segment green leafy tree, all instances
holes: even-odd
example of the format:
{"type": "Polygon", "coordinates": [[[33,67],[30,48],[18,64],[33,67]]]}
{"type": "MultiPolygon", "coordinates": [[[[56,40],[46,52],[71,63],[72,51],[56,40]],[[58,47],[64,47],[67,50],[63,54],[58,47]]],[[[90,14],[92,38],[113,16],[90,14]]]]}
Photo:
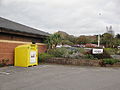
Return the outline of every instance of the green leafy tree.
{"type": "Polygon", "coordinates": [[[114,47],[118,48],[116,47],[120,45],[120,39],[116,38],[114,40],[114,47]]]}
{"type": "Polygon", "coordinates": [[[118,45],[119,47],[120,43],[120,34],[117,34],[114,40],[114,44],[116,45],[113,45],[117,48],[118,45]]]}
{"type": "Polygon", "coordinates": [[[48,44],[48,49],[51,49],[53,44],[52,35],[50,35],[46,40],[45,42],[48,44]]]}
{"type": "MultiPolygon", "coordinates": [[[[98,44],[98,35],[94,35],[96,37],[90,41],[92,42],[90,43],[94,44],[98,44]]],[[[101,38],[101,35],[100,36],[101,38]]]]}
{"type": "Polygon", "coordinates": [[[74,45],[74,43],[68,40],[62,40],[62,45],[74,45]]]}
{"type": "Polygon", "coordinates": [[[62,39],[60,35],[60,34],[55,33],[55,34],[50,35],[47,39],[46,41],[48,45],[48,47],[49,49],[54,48],[59,44],[61,43],[62,39]]]}
{"type": "Polygon", "coordinates": [[[63,45],[64,43],[69,45],[77,43],[76,42],[76,37],[72,35],[67,34],[67,33],[62,31],[59,31],[55,33],[61,34],[60,35],[62,39],[63,45]]]}
{"type": "Polygon", "coordinates": [[[115,43],[115,38],[113,37],[114,36],[108,33],[104,33],[102,36],[101,41],[102,44],[106,46],[105,47],[109,48],[113,48],[115,43]]]}
{"type": "Polygon", "coordinates": [[[78,44],[85,44],[90,43],[90,39],[89,39],[85,36],[81,36],[77,38],[76,41],[78,44]]]}
{"type": "Polygon", "coordinates": [[[68,40],[72,43],[76,44],[76,37],[75,37],[71,35],[70,34],[67,38],[67,40],[68,40]]]}
{"type": "Polygon", "coordinates": [[[116,37],[118,39],[120,39],[120,34],[117,34],[116,37]]]}

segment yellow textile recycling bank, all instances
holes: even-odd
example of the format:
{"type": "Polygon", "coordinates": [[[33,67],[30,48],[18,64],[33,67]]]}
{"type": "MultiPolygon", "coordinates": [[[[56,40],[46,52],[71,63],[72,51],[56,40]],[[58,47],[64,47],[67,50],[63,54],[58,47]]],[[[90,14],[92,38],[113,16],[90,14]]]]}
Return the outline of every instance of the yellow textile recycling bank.
{"type": "Polygon", "coordinates": [[[14,66],[26,67],[31,66],[38,65],[38,48],[36,44],[31,44],[27,45],[21,45],[15,48],[15,57],[14,66]]]}

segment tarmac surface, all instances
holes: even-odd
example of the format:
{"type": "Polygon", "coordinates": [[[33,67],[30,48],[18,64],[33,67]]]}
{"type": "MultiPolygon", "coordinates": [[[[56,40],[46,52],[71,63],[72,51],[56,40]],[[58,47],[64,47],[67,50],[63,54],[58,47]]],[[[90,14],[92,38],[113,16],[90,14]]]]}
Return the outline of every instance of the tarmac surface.
{"type": "Polygon", "coordinates": [[[0,68],[0,90],[120,90],[120,68],[112,68],[94,67],[82,67],[78,66],[58,65],[53,65],[49,64],[47,65],[42,65],[31,67],[23,68],[25,67],[12,67],[14,66],[0,68]]]}

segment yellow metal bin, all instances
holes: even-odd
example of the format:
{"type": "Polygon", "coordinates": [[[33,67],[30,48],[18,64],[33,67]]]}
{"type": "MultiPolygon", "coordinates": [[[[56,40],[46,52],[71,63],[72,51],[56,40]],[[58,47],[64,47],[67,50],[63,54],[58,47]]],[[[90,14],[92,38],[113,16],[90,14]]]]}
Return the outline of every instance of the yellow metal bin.
{"type": "Polygon", "coordinates": [[[26,67],[31,66],[38,65],[38,52],[37,45],[35,44],[30,44],[28,45],[21,45],[15,48],[15,57],[14,66],[26,67]]]}

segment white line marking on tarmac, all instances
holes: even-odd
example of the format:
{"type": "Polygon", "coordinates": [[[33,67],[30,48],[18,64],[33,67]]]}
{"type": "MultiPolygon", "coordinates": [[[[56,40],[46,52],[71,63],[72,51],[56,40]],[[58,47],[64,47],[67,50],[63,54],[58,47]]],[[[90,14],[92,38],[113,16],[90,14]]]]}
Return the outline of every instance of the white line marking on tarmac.
{"type": "Polygon", "coordinates": [[[4,72],[0,72],[0,74],[10,75],[9,74],[11,73],[4,72]]]}

